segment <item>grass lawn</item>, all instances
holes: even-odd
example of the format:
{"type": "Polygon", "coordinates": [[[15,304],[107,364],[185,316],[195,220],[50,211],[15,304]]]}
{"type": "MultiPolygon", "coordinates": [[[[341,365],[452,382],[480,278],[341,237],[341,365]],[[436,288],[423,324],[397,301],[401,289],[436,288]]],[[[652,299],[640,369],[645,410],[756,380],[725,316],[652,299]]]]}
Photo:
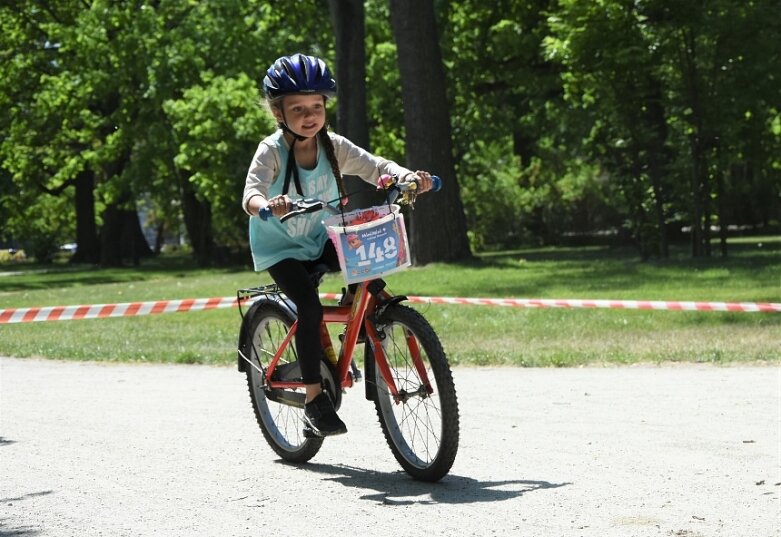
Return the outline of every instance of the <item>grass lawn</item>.
{"type": "MultiPolygon", "coordinates": [[[[566,366],[590,364],[683,361],[692,362],[781,362],[781,314],[569,309],[536,309],[459,305],[414,305],[425,314],[439,334],[452,363],[461,365],[566,366]]],[[[731,239],[729,258],[691,259],[682,246],[669,260],[641,262],[632,250],[597,247],[527,249],[483,255],[471,263],[437,264],[407,270],[387,278],[390,289],[397,294],[465,297],[717,301],[740,302],[781,302],[781,236],[731,239]]],[[[123,318],[0,325],[0,355],[85,360],[233,364],[240,317],[237,309],[207,311],[123,318]]],[[[98,270],[83,266],[0,265],[0,309],[9,308],[234,296],[237,288],[269,283],[267,273],[256,274],[247,267],[207,270],[194,268],[185,257],[162,257],[132,268],[98,270]]],[[[324,292],[337,292],[343,285],[339,275],[330,275],[321,287],[324,292]]]]}

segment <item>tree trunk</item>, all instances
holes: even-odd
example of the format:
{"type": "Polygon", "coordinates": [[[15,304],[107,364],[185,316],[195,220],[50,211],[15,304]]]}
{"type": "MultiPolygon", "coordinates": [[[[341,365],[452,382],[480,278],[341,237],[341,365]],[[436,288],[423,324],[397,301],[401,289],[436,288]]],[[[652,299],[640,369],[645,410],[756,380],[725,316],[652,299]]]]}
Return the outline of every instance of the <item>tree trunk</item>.
{"type": "MultiPolygon", "coordinates": [[[[104,267],[115,267],[122,266],[125,260],[129,260],[134,265],[139,265],[141,257],[150,257],[152,252],[143,234],[137,213],[135,199],[129,184],[124,184],[117,200],[107,206],[103,214],[103,224],[100,235],[100,264],[104,267]]],[[[129,151],[127,151],[115,161],[106,165],[105,171],[106,177],[119,176],[121,171],[129,160],[129,151]]]]}
{"type": "Polygon", "coordinates": [[[441,177],[443,182],[442,191],[420,197],[410,219],[410,235],[414,263],[419,265],[431,262],[467,259],[471,257],[467,236],[466,221],[455,176],[445,78],[432,0],[390,0],[391,24],[397,48],[402,87],[406,136],[405,142],[408,168],[427,170],[441,177]]]}
{"type": "Polygon", "coordinates": [[[185,178],[182,182],[182,207],[184,222],[193,250],[193,254],[198,265],[202,267],[214,265],[216,250],[212,230],[212,221],[211,208],[208,202],[199,200],[189,181],[185,178]]]}
{"type": "MultiPolygon", "coordinates": [[[[370,142],[367,118],[365,34],[365,13],[363,0],[329,0],[330,13],[335,33],[336,49],[336,75],[338,96],[337,105],[336,129],[339,133],[365,149],[370,150],[370,142]]],[[[348,209],[364,208],[381,202],[381,197],[372,186],[354,176],[344,176],[345,187],[349,195],[348,209]]]]}
{"type": "MultiPolygon", "coordinates": [[[[727,171],[725,170],[717,175],[717,194],[719,229],[720,249],[721,257],[725,258],[728,254],[727,240],[728,230],[728,213],[726,196],[725,177],[727,171]]],[[[727,168],[731,169],[732,167],[727,168]]]]}
{"type": "Polygon", "coordinates": [[[337,124],[340,133],[362,147],[369,149],[369,135],[367,121],[365,38],[364,21],[364,6],[362,0],[329,0],[330,11],[336,39],[336,67],[335,71],[338,92],[337,109],[337,124]]]}
{"type": "Polygon", "coordinates": [[[659,255],[663,258],[669,258],[669,246],[666,223],[665,204],[665,192],[663,186],[664,169],[668,161],[665,146],[668,134],[665,113],[663,106],[663,93],[661,83],[654,77],[649,83],[650,89],[646,116],[652,135],[648,150],[650,155],[649,162],[649,177],[651,181],[654,198],[654,208],[657,226],[659,230],[659,255]]]}
{"type": "Polygon", "coordinates": [[[631,174],[635,179],[627,193],[631,196],[630,207],[634,207],[633,215],[632,219],[634,223],[635,228],[634,232],[642,262],[647,261],[651,256],[651,238],[649,234],[648,216],[644,207],[645,195],[645,183],[640,181],[641,175],[642,163],[637,147],[635,146],[630,160],[631,164],[631,174]]]}
{"type": "Polygon", "coordinates": [[[96,264],[100,262],[100,243],[97,228],[95,214],[94,183],[94,172],[85,170],[78,175],[75,180],[75,205],[76,227],[76,238],[77,250],[69,261],[75,263],[85,263],[96,264]]]}
{"type": "Polygon", "coordinates": [[[120,211],[116,204],[108,204],[104,210],[102,215],[103,223],[100,236],[101,242],[101,258],[100,263],[102,267],[117,267],[122,266],[120,243],[116,238],[120,236],[121,224],[120,211]]]}
{"type": "Polygon", "coordinates": [[[520,166],[522,168],[526,168],[531,162],[532,157],[535,156],[535,140],[527,135],[525,130],[520,129],[513,132],[513,152],[518,157],[520,166]]]}
{"type": "Polygon", "coordinates": [[[699,171],[702,166],[701,160],[698,155],[697,140],[692,140],[693,167],[691,179],[691,202],[692,206],[691,225],[691,235],[692,257],[699,257],[704,255],[703,246],[704,241],[703,222],[703,209],[701,201],[702,183],[702,173],[699,171]]]}
{"type": "Polygon", "coordinates": [[[136,210],[121,208],[121,203],[114,203],[107,206],[103,214],[103,226],[101,230],[101,251],[100,264],[104,267],[122,267],[127,259],[134,266],[139,265],[142,258],[151,256],[152,252],[143,234],[136,210]]]}
{"type": "Polygon", "coordinates": [[[705,154],[704,129],[702,119],[702,104],[701,100],[696,59],[696,41],[691,29],[683,29],[682,34],[682,62],[683,78],[687,87],[687,96],[692,112],[691,124],[694,131],[689,135],[692,154],[693,167],[691,179],[691,199],[692,203],[691,230],[692,257],[699,257],[707,254],[704,247],[708,236],[708,231],[705,227],[708,223],[704,222],[706,211],[704,200],[706,194],[707,166],[705,154]]]}

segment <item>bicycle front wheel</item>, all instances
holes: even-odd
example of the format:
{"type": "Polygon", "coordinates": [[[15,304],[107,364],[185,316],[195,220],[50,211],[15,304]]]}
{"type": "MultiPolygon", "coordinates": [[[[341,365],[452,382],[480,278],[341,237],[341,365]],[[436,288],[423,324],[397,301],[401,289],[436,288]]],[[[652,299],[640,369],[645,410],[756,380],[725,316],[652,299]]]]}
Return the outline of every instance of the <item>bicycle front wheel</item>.
{"type": "MultiPolygon", "coordinates": [[[[440,342],[433,329],[421,314],[406,306],[394,305],[387,308],[375,324],[383,337],[382,342],[392,377],[399,393],[398,398],[390,392],[378,365],[367,369],[371,375],[369,382],[382,430],[394,456],[405,471],[416,479],[424,481],[437,481],[446,475],[452,466],[458,449],[459,433],[459,420],[457,398],[451,371],[440,342]],[[428,387],[423,377],[429,380],[428,387]]],[[[367,344],[367,359],[375,359],[367,344]]]]}
{"type": "MultiPolygon", "coordinates": [[[[245,348],[249,351],[249,363],[246,368],[250,397],[258,424],[266,440],[272,449],[283,459],[290,462],[300,463],[308,461],[316,455],[323,443],[323,439],[306,437],[303,433],[303,390],[271,390],[266,381],[266,373],[270,364],[294,322],[294,318],[284,309],[272,303],[258,306],[249,320],[248,343],[245,348]],[[290,403],[296,398],[300,399],[301,407],[290,403]]],[[[285,350],[277,366],[278,370],[287,367],[296,367],[297,357],[292,343],[285,350]]]]}

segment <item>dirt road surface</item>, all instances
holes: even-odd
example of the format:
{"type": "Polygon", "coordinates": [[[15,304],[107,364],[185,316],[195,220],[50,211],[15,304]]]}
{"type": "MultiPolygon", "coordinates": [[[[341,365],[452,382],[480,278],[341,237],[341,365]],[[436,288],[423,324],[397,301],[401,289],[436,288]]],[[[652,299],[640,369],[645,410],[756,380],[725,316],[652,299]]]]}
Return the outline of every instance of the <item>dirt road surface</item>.
{"type": "Polygon", "coordinates": [[[243,375],[228,367],[107,364],[0,358],[0,536],[344,536],[583,536],[774,537],[781,534],[781,370],[777,367],[650,366],[570,369],[458,368],[454,371],[461,412],[461,444],[452,473],[436,485],[415,482],[399,469],[383,439],[373,408],[358,389],[348,390],[340,413],[351,432],[327,441],[312,463],[296,467],[281,463],[263,439],[253,417],[243,375]]]}

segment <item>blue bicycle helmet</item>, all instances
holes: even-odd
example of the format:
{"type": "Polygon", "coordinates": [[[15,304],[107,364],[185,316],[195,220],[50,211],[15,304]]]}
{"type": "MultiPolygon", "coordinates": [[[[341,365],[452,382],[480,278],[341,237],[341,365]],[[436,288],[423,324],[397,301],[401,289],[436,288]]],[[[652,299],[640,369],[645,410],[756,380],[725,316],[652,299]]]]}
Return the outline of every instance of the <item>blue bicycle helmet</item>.
{"type": "Polygon", "coordinates": [[[319,58],[298,53],[291,56],[284,56],[276,60],[272,66],[268,69],[263,81],[263,89],[267,98],[271,100],[293,94],[320,94],[326,97],[334,97],[336,93],[336,83],[324,61],[319,58]]]}

